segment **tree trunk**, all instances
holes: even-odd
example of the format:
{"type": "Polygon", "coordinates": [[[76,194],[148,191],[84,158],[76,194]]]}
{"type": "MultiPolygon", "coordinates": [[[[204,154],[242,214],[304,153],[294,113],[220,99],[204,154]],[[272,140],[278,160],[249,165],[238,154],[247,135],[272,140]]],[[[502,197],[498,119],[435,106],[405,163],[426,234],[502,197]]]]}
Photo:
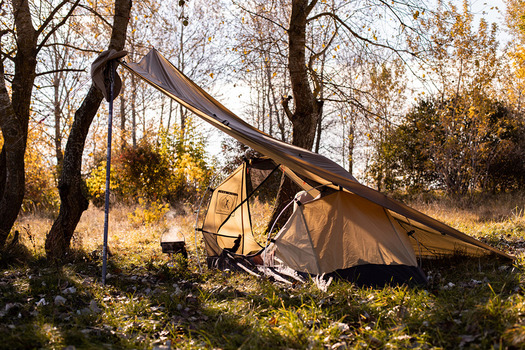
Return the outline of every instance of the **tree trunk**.
{"type": "MultiPolygon", "coordinates": [[[[55,148],[57,164],[57,169],[61,170],[63,159],[62,147],[61,130],[61,113],[59,97],[59,89],[61,78],[59,73],[56,73],[54,79],[53,83],[54,89],[54,107],[55,129],[55,148]]],[[[58,64],[56,66],[58,69],[58,64]]]]}
{"type": "Polygon", "coordinates": [[[131,76],[131,83],[132,91],[131,102],[132,134],[132,148],[135,149],[137,148],[136,126],[136,85],[135,76],[133,73],[131,76]]]}
{"type": "MultiPolygon", "coordinates": [[[[293,0],[288,33],[288,43],[289,47],[288,60],[288,65],[295,110],[291,112],[288,105],[289,98],[282,101],[286,114],[291,121],[293,133],[292,138],[292,144],[306,149],[311,150],[314,144],[318,122],[321,116],[322,110],[322,102],[317,100],[312,90],[309,82],[308,71],[306,64],[306,33],[307,17],[315,5],[318,0],[312,0],[310,4],[305,0],[293,0]]],[[[272,225],[275,221],[275,227],[282,227],[288,218],[291,212],[291,208],[278,218],[283,208],[293,199],[295,194],[300,189],[292,181],[287,178],[281,182],[277,198],[277,201],[272,214],[269,225],[272,225]]]]}
{"type": "Polygon", "coordinates": [[[15,24],[17,29],[16,37],[17,51],[14,61],[15,72],[12,84],[12,98],[10,99],[5,83],[4,72],[4,66],[0,62],[0,126],[4,139],[1,162],[5,162],[5,167],[0,177],[3,182],[0,186],[3,190],[0,199],[0,248],[3,247],[22,205],[25,189],[25,175],[24,156],[26,148],[32,89],[36,75],[37,33],[33,26],[28,2],[21,0],[12,0],[15,24]]]}
{"type": "Polygon", "coordinates": [[[27,132],[27,128],[24,129],[23,122],[16,114],[9,100],[9,96],[6,88],[3,73],[3,66],[0,61],[0,127],[3,133],[4,143],[0,157],[0,193],[1,197],[0,204],[0,249],[4,246],[6,240],[17,217],[22,204],[25,186],[24,164],[25,142],[27,132]]]}
{"type": "MultiPolygon", "coordinates": [[[[75,114],[74,120],[66,146],[62,170],[58,187],[61,200],[60,212],[46,238],[45,248],[48,258],[59,259],[64,257],[69,248],[71,239],[82,214],[88,207],[88,202],[83,191],[83,181],[81,177],[82,154],[89,128],[103,98],[102,93],[92,85],[84,101],[75,114]]],[[[124,48],[127,28],[131,7],[131,0],[116,0],[115,5],[115,16],[109,48],[119,51],[124,48]]]]}
{"type": "Polygon", "coordinates": [[[125,84],[124,79],[123,81],[120,98],[120,139],[121,137],[120,146],[121,150],[125,149],[126,145],[126,119],[124,90],[125,84]]]}
{"type": "Polygon", "coordinates": [[[309,81],[306,63],[306,32],[307,18],[313,7],[315,6],[316,0],[313,0],[309,5],[307,0],[293,0],[288,35],[289,43],[288,66],[291,82],[295,110],[291,113],[287,113],[291,120],[293,128],[292,144],[306,149],[311,150],[314,143],[318,119],[320,116],[322,103],[316,99],[312,91],[309,81]]]}

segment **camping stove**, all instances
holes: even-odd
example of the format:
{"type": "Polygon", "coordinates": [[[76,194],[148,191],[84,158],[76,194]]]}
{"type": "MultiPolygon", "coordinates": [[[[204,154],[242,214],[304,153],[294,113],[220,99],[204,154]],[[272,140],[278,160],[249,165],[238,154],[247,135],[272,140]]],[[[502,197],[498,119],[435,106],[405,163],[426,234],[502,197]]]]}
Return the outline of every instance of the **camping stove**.
{"type": "Polygon", "coordinates": [[[175,229],[171,229],[170,231],[162,235],[161,240],[161,244],[162,252],[170,255],[177,254],[181,254],[184,258],[188,258],[187,253],[185,246],[185,239],[183,235],[175,229]]]}

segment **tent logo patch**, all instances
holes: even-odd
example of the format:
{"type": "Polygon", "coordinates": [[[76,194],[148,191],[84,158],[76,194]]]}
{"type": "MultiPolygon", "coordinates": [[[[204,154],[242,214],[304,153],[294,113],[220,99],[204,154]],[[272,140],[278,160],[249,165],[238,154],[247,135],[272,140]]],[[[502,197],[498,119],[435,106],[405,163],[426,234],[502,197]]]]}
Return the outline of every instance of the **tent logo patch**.
{"type": "Polygon", "coordinates": [[[229,215],[235,207],[238,195],[236,193],[220,190],[219,190],[217,194],[216,211],[216,213],[224,215],[229,215]]]}

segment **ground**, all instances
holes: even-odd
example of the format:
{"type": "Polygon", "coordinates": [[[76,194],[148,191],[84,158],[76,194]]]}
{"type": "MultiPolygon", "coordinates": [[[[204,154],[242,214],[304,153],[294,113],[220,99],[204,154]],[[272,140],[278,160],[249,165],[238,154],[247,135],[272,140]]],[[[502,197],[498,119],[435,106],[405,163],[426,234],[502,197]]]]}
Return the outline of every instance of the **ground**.
{"type": "Polygon", "coordinates": [[[146,224],[137,219],[137,212],[127,207],[113,208],[111,213],[109,273],[106,286],[101,284],[100,244],[103,228],[103,211],[92,206],[84,216],[75,235],[72,253],[64,265],[53,265],[43,257],[43,240],[52,220],[41,215],[28,215],[17,223],[21,243],[3,255],[0,273],[0,348],[136,349],[169,348],[259,349],[432,348],[525,348],[525,265],[523,257],[525,222],[522,197],[516,196],[500,196],[487,199],[454,200],[421,198],[411,203],[421,210],[461,230],[515,255],[517,260],[510,263],[488,258],[424,262],[423,268],[431,281],[427,286],[415,288],[404,286],[377,288],[359,288],[349,283],[336,281],[320,289],[312,280],[306,283],[282,284],[240,273],[206,270],[201,246],[197,256],[193,234],[193,212],[186,208],[172,209],[161,222],[146,224]],[[160,235],[175,227],[185,235],[190,257],[188,261],[178,257],[172,259],[160,252],[160,235]]]}

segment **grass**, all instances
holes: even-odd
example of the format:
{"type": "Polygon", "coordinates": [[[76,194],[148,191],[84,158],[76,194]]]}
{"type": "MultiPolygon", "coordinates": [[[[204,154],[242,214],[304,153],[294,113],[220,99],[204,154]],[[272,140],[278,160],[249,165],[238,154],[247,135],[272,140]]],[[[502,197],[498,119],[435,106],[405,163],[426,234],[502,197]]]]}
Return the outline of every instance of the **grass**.
{"type": "Polygon", "coordinates": [[[465,259],[425,262],[423,266],[431,281],[423,289],[403,286],[379,288],[360,288],[345,282],[335,281],[323,292],[312,283],[285,285],[242,274],[204,269],[204,255],[201,245],[198,262],[193,234],[193,213],[187,209],[170,212],[155,225],[138,225],[127,216],[136,208],[119,207],[112,209],[110,216],[110,249],[112,253],[109,263],[107,285],[100,285],[100,246],[103,227],[103,211],[92,207],[85,213],[74,237],[73,250],[63,266],[51,265],[43,255],[43,242],[52,220],[35,215],[22,218],[17,224],[22,244],[3,254],[0,273],[0,348],[11,349],[74,349],[150,349],[155,348],[208,349],[441,349],[516,349],[525,347],[525,261],[521,245],[525,223],[522,197],[500,197],[454,201],[444,199],[419,199],[411,204],[430,215],[516,255],[515,264],[507,265],[492,259],[465,259]],[[189,261],[179,258],[171,259],[160,252],[160,236],[174,227],[184,234],[189,252],[189,261]]]}

